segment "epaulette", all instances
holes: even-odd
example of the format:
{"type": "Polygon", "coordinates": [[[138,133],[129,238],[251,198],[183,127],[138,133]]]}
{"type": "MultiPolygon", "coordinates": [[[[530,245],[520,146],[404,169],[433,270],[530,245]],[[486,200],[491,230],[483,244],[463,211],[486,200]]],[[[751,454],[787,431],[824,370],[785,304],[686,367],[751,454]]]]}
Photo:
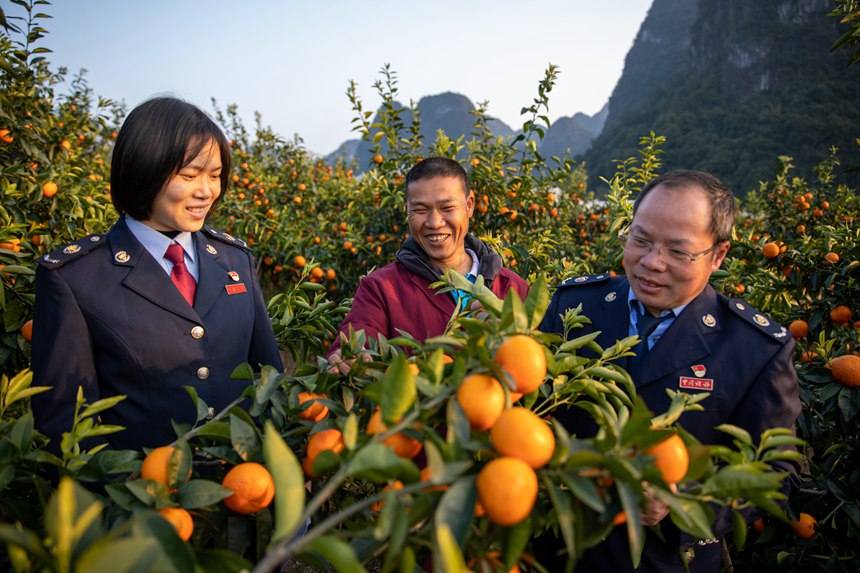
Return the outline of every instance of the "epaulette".
{"type": "Polygon", "coordinates": [[[53,251],[37,259],[38,263],[44,267],[50,269],[56,269],[71,261],[75,260],[87,254],[102,245],[107,244],[104,235],[93,234],[77,240],[53,251]]]}
{"type": "Polygon", "coordinates": [[[599,283],[610,279],[611,275],[604,273],[605,274],[589,275],[583,275],[566,279],[558,287],[562,287],[579,286],[599,283]]]}
{"type": "Polygon", "coordinates": [[[758,310],[741,299],[735,298],[730,298],[728,304],[730,309],[759,331],[778,341],[786,342],[792,338],[787,329],[764,315],[758,310]]]}
{"type": "Polygon", "coordinates": [[[240,239],[236,238],[229,234],[213,228],[207,225],[204,225],[202,231],[207,235],[217,240],[243,249],[250,252],[250,247],[245,242],[240,239]]]}

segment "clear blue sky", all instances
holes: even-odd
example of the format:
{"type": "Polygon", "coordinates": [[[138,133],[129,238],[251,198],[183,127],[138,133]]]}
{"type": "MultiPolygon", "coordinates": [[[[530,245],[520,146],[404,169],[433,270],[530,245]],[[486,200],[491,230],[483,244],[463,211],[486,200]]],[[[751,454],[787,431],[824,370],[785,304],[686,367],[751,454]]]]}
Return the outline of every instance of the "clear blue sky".
{"type": "MultiPolygon", "coordinates": [[[[252,128],[255,111],[283,137],[302,136],[309,151],[325,155],[354,135],[350,131],[353,114],[345,94],[349,80],[356,80],[366,109],[374,109],[380,104],[372,85],[387,62],[399,75],[400,100],[404,103],[447,91],[459,92],[476,102],[488,100],[490,113],[516,129],[522,125],[521,108],[531,103],[546,67],[550,62],[561,67],[560,80],[550,96],[550,120],[580,112],[593,115],[606,103],[623,69],[624,58],[653,0],[535,0],[531,2],[496,0],[415,2],[323,0],[302,2],[267,0],[232,2],[216,0],[59,0],[44,10],[54,17],[44,23],[50,34],[39,44],[55,51],[47,57],[54,67],[66,66],[72,75],[83,67],[95,93],[133,106],[154,95],[168,93],[182,97],[211,112],[210,98],[215,96],[220,106],[236,102],[248,128],[252,128]]],[[[6,5],[7,16],[20,14],[19,7],[6,5]]]]}

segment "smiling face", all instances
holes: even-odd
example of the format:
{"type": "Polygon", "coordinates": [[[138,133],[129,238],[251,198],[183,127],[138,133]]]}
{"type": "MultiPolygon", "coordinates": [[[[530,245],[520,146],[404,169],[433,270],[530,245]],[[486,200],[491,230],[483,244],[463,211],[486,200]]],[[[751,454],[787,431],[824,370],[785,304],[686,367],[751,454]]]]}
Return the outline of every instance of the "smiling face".
{"type": "Polygon", "coordinates": [[[158,231],[183,231],[194,232],[201,229],[208,213],[221,192],[221,172],[222,166],[219,147],[215,142],[211,141],[189,162],[170,178],[153,200],[150,216],[143,223],[158,231]]]}
{"type": "Polygon", "coordinates": [[[464,240],[469,228],[469,220],[474,210],[474,200],[463,186],[462,181],[455,177],[439,176],[419,179],[410,183],[406,192],[406,203],[410,234],[430,259],[433,264],[441,270],[454,269],[464,275],[471,269],[472,259],[465,251],[464,240]]]}
{"type": "MultiPolygon", "coordinates": [[[[676,248],[692,253],[698,253],[711,247],[715,241],[711,226],[711,207],[705,192],[699,187],[673,188],[658,186],[651,190],[640,203],[629,230],[629,234],[654,243],[658,247],[676,248]]],[[[712,272],[719,268],[728,251],[729,243],[724,241],[711,252],[694,261],[673,262],[655,248],[644,255],[637,255],[625,249],[623,258],[626,275],[637,298],[651,314],[658,315],[663,311],[690,302],[704,290],[712,272]]]]}

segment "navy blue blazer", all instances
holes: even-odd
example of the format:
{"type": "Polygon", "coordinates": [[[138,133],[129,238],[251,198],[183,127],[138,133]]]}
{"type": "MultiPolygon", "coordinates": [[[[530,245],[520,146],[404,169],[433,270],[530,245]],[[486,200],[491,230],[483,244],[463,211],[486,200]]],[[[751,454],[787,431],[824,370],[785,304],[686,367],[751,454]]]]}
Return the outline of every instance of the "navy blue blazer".
{"type": "Polygon", "coordinates": [[[35,385],[53,386],[53,390],[32,397],[32,408],[37,428],[52,439],[51,450],[58,451],[61,434],[70,430],[77,389],[82,386],[88,402],[120,394],[128,397],[100,415],[103,423],[122,425],[127,429],[106,437],[111,447],[137,449],[167,444],[177,438],[170,422],[193,423],[198,414],[184,386],[194,387],[200,398],[210,406],[210,416],[240,395],[247,384],[230,379],[231,372],[242,362],[283,368],[249,248],[241,241],[209,227],[193,234],[199,262],[199,279],[193,308],[186,302],[165,271],[132,234],[122,217],[106,235],[91,235],[38,259],[32,357],[35,385]]]}
{"type": "MultiPolygon", "coordinates": [[[[629,370],[639,394],[656,415],[666,411],[670,402],[666,388],[697,393],[707,390],[695,388],[711,386],[710,396],[701,403],[705,411],[683,413],[679,424],[703,443],[731,445],[731,437],[713,428],[726,422],[744,428],[757,440],[763,430],[775,427],[793,427],[801,409],[796,372],[793,365],[794,341],[786,329],[772,321],[742,300],[720,295],[710,285],[682,311],[636,368],[629,370]]],[[[582,311],[593,323],[570,333],[573,338],[601,330],[596,341],[603,349],[628,336],[630,326],[628,300],[629,284],[626,278],[598,275],[571,279],[559,286],[552,299],[541,326],[543,332],[563,333],[561,314],[567,309],[582,304],[582,311]]],[[[631,569],[625,529],[617,527],[608,540],[597,548],[601,557],[588,563],[584,570],[621,571],[631,569]]],[[[687,537],[682,535],[672,547],[658,547],[660,540],[649,534],[641,571],[649,571],[649,554],[657,560],[651,563],[655,571],[672,570],[670,565],[680,565],[677,556],[687,537]]],[[[553,413],[568,430],[582,437],[590,437],[597,429],[589,415],[577,408],[553,413]]],[[[697,556],[691,564],[693,570],[719,570],[719,544],[694,546],[697,556]],[[708,551],[716,558],[716,569],[704,567],[708,551]]],[[[719,537],[730,529],[729,519],[719,519],[713,527],[719,537]]],[[[781,463],[779,468],[790,473],[797,471],[793,464],[781,463]]],[[[618,364],[629,369],[629,358],[623,358],[618,364]]],[[[663,523],[664,532],[671,523],[663,523]]]]}

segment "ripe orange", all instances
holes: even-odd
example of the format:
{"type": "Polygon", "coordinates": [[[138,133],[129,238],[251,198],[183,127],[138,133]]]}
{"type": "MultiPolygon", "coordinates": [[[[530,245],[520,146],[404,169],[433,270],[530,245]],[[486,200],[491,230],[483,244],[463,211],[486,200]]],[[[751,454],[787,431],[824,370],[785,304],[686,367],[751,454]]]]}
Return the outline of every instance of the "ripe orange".
{"type": "Polygon", "coordinates": [[[305,266],[307,261],[306,260],[304,256],[300,255],[299,255],[294,258],[294,264],[295,266],[300,268],[305,266]]]}
{"type": "Polygon", "coordinates": [[[464,378],[457,390],[457,401],[469,421],[471,428],[477,430],[489,430],[495,423],[504,410],[505,404],[505,396],[504,391],[499,382],[493,377],[483,374],[474,374],[464,378]]]}
{"type": "Polygon", "coordinates": [[[21,333],[23,337],[27,342],[31,342],[32,338],[33,320],[31,319],[24,324],[21,329],[21,333]]]}
{"type": "Polygon", "coordinates": [[[540,387],[546,376],[546,357],[542,345],[532,338],[525,335],[513,335],[505,339],[499,347],[494,357],[494,361],[511,376],[516,385],[516,391],[524,394],[528,394],[540,387]]]}
{"type": "Polygon", "coordinates": [[[308,188],[307,187],[304,183],[300,183],[298,186],[298,190],[300,191],[304,191],[308,188]]]}
{"type": "Polygon", "coordinates": [[[513,407],[504,411],[490,430],[491,443],[500,455],[515,457],[524,461],[532,468],[537,469],[549,462],[555,452],[555,439],[552,431],[547,423],[529,409],[521,407],[513,407]]]}
{"type": "Polygon", "coordinates": [[[10,135],[10,130],[6,129],[0,129],[0,141],[4,142],[5,143],[11,143],[14,139],[14,137],[10,135]]]}
{"type": "Polygon", "coordinates": [[[472,167],[476,167],[479,166],[480,162],[481,161],[477,158],[473,158],[472,157],[471,162],[472,167]]]}
{"type": "Polygon", "coordinates": [[[756,519],[753,523],[753,527],[756,532],[760,534],[764,531],[765,527],[764,518],[761,517],[756,519]]]}
{"type": "Polygon", "coordinates": [[[344,249],[351,250],[353,247],[353,243],[349,241],[345,241],[343,244],[344,249]]]}
{"type": "Polygon", "coordinates": [[[42,189],[42,193],[44,197],[49,198],[55,195],[58,191],[58,187],[56,183],[50,181],[43,184],[42,189]]]}
{"type": "Polygon", "coordinates": [[[667,439],[649,448],[646,453],[656,457],[654,464],[660,471],[664,482],[667,484],[674,484],[682,480],[686,474],[689,467],[689,455],[686,446],[678,434],[674,434],[667,439]]]}
{"type": "Polygon", "coordinates": [[[382,155],[380,154],[376,154],[372,159],[375,164],[379,164],[383,163],[384,159],[382,155]]]}
{"type": "Polygon", "coordinates": [[[224,499],[225,504],[235,512],[245,514],[255,513],[267,507],[273,500],[275,493],[275,486],[272,476],[263,465],[253,462],[245,462],[234,466],[225,476],[222,482],[222,486],[233,491],[233,495],[224,499]]]}
{"type": "Polygon", "coordinates": [[[511,457],[501,457],[491,461],[479,472],[476,483],[479,500],[491,522],[503,526],[510,526],[519,523],[530,514],[537,498],[538,482],[536,473],[528,464],[520,459],[511,457]]]}
{"type": "Polygon", "coordinates": [[[836,381],[846,386],[856,387],[860,385],[860,356],[850,354],[836,357],[830,360],[829,364],[831,369],[831,373],[836,381]]]}
{"type": "Polygon", "coordinates": [[[762,247],[762,253],[766,258],[771,259],[775,258],[779,255],[780,249],[778,244],[774,242],[769,242],[762,247]]]}
{"type": "MultiPolygon", "coordinates": [[[[298,418],[305,420],[309,420],[315,422],[319,422],[327,416],[329,411],[328,407],[318,402],[315,402],[310,406],[298,414],[298,418]]],[[[305,402],[319,398],[327,398],[326,394],[318,394],[306,392],[301,392],[298,396],[300,406],[302,406],[305,402]]]]}
{"type": "Polygon", "coordinates": [[[808,335],[809,331],[809,327],[808,323],[804,320],[794,320],[789,326],[789,330],[795,340],[802,338],[808,335]]]}
{"type": "Polygon", "coordinates": [[[853,313],[851,309],[844,305],[838,305],[830,311],[829,316],[830,320],[836,325],[845,325],[849,323],[853,317],[853,313]]]}
{"type": "MultiPolygon", "coordinates": [[[[415,457],[422,450],[423,446],[421,441],[412,438],[400,432],[390,436],[383,441],[384,444],[393,449],[394,453],[401,457],[410,459],[415,457]]],[[[386,432],[388,428],[382,421],[381,409],[377,409],[371,417],[368,423],[366,432],[371,435],[380,434],[386,432]]]]}
{"type": "MultiPolygon", "coordinates": [[[[140,474],[142,479],[148,479],[159,482],[169,487],[168,478],[168,465],[174,450],[174,446],[163,446],[154,449],[146,456],[142,464],[140,474]]],[[[189,469],[188,477],[181,481],[186,481],[191,475],[191,470],[189,469]]]]}
{"type": "Polygon", "coordinates": [[[314,267],[311,271],[310,273],[311,277],[318,279],[318,280],[323,278],[325,273],[324,272],[322,268],[318,267],[314,267]]]}
{"type": "Polygon", "coordinates": [[[325,273],[326,279],[330,280],[334,280],[336,277],[336,272],[332,269],[327,269],[325,273]]]}
{"type": "Polygon", "coordinates": [[[615,526],[620,525],[626,523],[627,519],[627,517],[626,512],[622,511],[621,511],[616,514],[616,515],[613,520],[612,524],[615,526]]]}
{"type": "Polygon", "coordinates": [[[177,532],[177,534],[182,541],[188,541],[193,533],[194,527],[193,520],[188,511],[182,508],[166,507],[159,510],[159,514],[165,519],[173,525],[177,532]]]}
{"type": "Polygon", "coordinates": [[[337,429],[327,429],[312,435],[308,441],[307,452],[307,456],[310,461],[310,465],[312,466],[319,454],[324,451],[330,451],[338,455],[343,449],[345,445],[341,431],[337,429]]]}
{"type": "Polygon", "coordinates": [[[804,539],[810,539],[815,533],[815,528],[817,521],[814,517],[806,513],[800,513],[798,520],[791,520],[791,526],[792,530],[797,537],[804,539]]]}
{"type": "Polygon", "coordinates": [[[839,255],[833,252],[828,252],[824,257],[826,266],[827,265],[829,265],[838,263],[840,259],[839,255]]]}

